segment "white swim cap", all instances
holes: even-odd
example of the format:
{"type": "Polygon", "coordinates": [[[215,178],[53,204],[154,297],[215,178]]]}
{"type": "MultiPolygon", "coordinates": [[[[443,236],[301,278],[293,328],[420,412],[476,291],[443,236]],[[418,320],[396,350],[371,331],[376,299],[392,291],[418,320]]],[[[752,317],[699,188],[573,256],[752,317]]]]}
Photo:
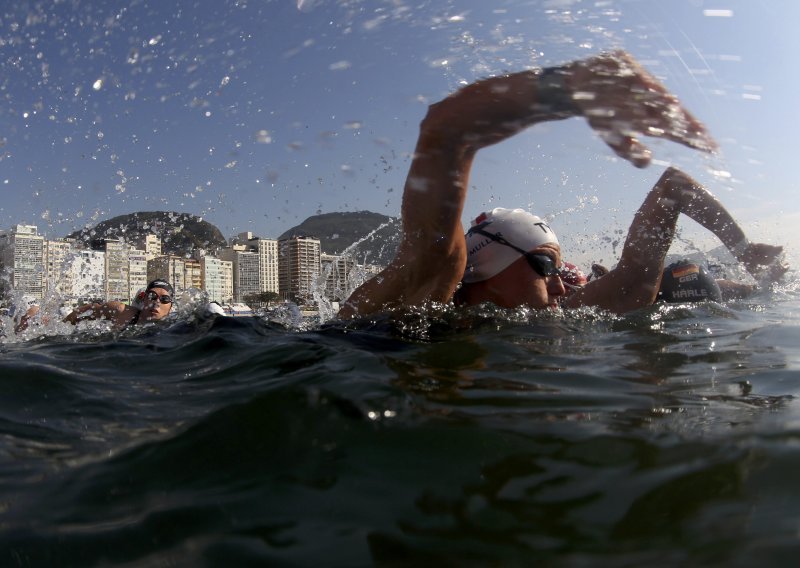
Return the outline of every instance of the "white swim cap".
{"type": "Polygon", "coordinates": [[[462,281],[468,283],[484,281],[496,275],[523,255],[513,247],[529,251],[548,243],[559,244],[555,234],[541,218],[521,209],[496,208],[490,211],[482,213],[472,222],[471,227],[465,236],[467,249],[467,265],[462,281]],[[478,232],[477,230],[493,234],[513,246],[507,245],[478,232]]]}

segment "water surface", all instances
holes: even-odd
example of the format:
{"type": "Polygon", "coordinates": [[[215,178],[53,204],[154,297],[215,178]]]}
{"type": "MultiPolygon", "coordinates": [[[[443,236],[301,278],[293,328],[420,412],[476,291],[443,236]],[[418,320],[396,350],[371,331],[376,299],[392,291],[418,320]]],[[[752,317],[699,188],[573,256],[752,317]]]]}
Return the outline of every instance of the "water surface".
{"type": "Polygon", "coordinates": [[[800,461],[800,300],[793,283],[740,303],[651,308],[621,319],[590,313],[545,314],[495,311],[436,312],[298,329],[262,317],[180,322],[128,332],[30,334],[0,344],[0,556],[3,565],[139,565],[448,566],[719,565],[790,564],[799,550],[800,502],[794,478],[800,461]]]}

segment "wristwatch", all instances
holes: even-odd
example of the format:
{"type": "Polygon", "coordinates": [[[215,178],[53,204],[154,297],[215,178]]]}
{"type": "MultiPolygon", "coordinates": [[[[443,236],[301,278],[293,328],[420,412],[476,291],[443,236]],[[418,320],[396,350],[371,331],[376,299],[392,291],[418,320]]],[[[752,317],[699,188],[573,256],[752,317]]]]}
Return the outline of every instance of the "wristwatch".
{"type": "Polygon", "coordinates": [[[572,116],[580,114],[580,110],[573,100],[571,91],[566,83],[566,76],[571,72],[564,67],[549,67],[543,69],[538,77],[537,86],[537,103],[546,111],[561,115],[572,116]]]}

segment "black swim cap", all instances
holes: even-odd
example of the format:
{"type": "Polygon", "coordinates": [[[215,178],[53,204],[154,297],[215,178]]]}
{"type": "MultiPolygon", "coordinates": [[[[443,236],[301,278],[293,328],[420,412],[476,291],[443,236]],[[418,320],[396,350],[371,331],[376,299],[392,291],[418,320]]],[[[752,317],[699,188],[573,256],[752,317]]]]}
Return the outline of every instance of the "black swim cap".
{"type": "Polygon", "coordinates": [[[718,302],[722,301],[721,291],[716,281],[701,265],[693,263],[687,260],[683,260],[669,265],[664,271],[657,300],[667,302],[696,302],[711,300],[718,302]]]}
{"type": "Polygon", "coordinates": [[[165,280],[157,279],[150,282],[147,286],[146,291],[148,291],[154,288],[161,288],[167,290],[170,294],[174,296],[174,290],[171,284],[165,280]]]}

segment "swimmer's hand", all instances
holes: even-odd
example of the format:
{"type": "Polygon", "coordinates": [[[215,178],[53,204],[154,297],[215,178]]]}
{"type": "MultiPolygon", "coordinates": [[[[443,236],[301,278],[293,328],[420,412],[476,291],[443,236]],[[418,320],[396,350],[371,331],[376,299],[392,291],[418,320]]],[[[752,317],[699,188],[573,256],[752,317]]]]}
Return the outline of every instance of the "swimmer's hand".
{"type": "Polygon", "coordinates": [[[702,123],[682,107],[677,98],[627,53],[623,51],[615,51],[570,64],[567,81],[575,104],[592,127],[616,154],[638,167],[650,165],[652,153],[638,138],[643,135],[667,139],[708,153],[717,150],[717,145],[702,123]]]}
{"type": "Polygon", "coordinates": [[[764,284],[768,284],[776,282],[782,278],[790,268],[783,257],[783,247],[761,243],[750,243],[742,252],[738,258],[749,272],[752,275],[760,282],[764,284]]]}

